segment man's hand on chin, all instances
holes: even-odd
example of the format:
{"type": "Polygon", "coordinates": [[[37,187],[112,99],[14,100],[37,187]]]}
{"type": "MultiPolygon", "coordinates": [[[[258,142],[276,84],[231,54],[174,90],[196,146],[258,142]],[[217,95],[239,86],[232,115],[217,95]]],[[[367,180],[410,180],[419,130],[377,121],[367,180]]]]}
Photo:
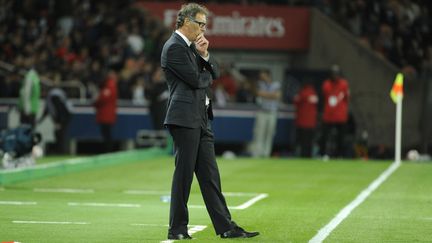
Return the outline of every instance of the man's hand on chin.
{"type": "Polygon", "coordinates": [[[205,58],[208,56],[208,51],[209,41],[205,38],[203,34],[199,34],[196,39],[195,44],[197,50],[200,55],[205,58]]]}

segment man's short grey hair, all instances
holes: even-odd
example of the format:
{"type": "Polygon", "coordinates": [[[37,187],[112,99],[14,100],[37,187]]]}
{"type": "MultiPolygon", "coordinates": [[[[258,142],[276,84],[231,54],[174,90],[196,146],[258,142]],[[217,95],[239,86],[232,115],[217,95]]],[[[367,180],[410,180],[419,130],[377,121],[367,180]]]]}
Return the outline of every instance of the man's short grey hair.
{"type": "Polygon", "coordinates": [[[191,18],[195,18],[196,14],[200,13],[205,15],[208,16],[209,12],[207,8],[203,6],[196,3],[190,3],[186,4],[183,4],[181,8],[178,13],[176,23],[176,29],[178,29],[183,26],[184,22],[187,17],[191,18]]]}

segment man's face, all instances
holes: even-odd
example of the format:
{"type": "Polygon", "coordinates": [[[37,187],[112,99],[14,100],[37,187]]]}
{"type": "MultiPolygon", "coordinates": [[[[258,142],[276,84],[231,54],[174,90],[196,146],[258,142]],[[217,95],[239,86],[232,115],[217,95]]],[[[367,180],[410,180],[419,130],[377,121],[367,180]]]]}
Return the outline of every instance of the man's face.
{"type": "Polygon", "coordinates": [[[191,41],[195,41],[198,35],[199,35],[205,32],[206,28],[207,20],[205,15],[201,13],[197,13],[195,17],[193,18],[194,17],[189,18],[189,22],[190,38],[191,41]]]}

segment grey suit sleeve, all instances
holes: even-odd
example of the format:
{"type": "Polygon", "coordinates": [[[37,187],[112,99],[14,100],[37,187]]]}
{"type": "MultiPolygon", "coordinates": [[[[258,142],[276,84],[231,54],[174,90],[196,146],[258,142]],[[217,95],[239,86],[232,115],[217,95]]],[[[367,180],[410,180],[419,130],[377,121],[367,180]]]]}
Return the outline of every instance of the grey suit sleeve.
{"type": "Polygon", "coordinates": [[[213,80],[218,78],[220,76],[220,72],[219,71],[218,66],[214,58],[213,58],[211,54],[208,62],[206,61],[201,57],[200,59],[202,64],[205,68],[205,69],[209,71],[213,79],[213,80]]]}
{"type": "Polygon", "coordinates": [[[210,71],[204,70],[198,70],[197,66],[190,58],[188,54],[188,50],[184,46],[175,44],[169,48],[167,55],[168,55],[166,68],[168,69],[178,77],[193,88],[200,89],[208,87],[210,84],[212,79],[210,71]]]}

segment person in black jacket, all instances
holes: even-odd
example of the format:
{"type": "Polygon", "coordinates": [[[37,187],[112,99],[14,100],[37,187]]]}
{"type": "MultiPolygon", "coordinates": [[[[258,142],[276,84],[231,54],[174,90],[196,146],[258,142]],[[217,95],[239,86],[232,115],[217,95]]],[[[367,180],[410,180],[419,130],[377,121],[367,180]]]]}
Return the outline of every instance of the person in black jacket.
{"type": "Polygon", "coordinates": [[[170,95],[169,95],[167,112],[164,124],[169,130],[174,142],[175,156],[175,169],[172,182],[169,229],[168,234],[168,239],[192,239],[187,232],[187,225],[189,220],[187,204],[194,172],[198,180],[205,204],[217,234],[224,238],[244,238],[253,237],[259,234],[258,232],[247,232],[233,222],[224,197],[221,191],[221,181],[215,157],[214,144],[214,138],[210,121],[213,117],[210,95],[210,88],[212,80],[218,77],[219,73],[217,65],[213,57],[208,52],[209,42],[204,35],[207,20],[208,10],[203,6],[193,3],[183,5],[177,16],[176,30],[164,45],[161,57],[161,66],[165,73],[170,95]]]}
{"type": "Polygon", "coordinates": [[[43,121],[46,116],[50,115],[54,123],[55,139],[55,143],[53,147],[56,153],[67,153],[67,136],[66,136],[69,123],[72,118],[72,111],[73,107],[66,94],[62,89],[58,87],[58,84],[54,84],[56,85],[50,89],[46,97],[44,110],[41,117],[38,121],[39,123],[43,121]]]}

